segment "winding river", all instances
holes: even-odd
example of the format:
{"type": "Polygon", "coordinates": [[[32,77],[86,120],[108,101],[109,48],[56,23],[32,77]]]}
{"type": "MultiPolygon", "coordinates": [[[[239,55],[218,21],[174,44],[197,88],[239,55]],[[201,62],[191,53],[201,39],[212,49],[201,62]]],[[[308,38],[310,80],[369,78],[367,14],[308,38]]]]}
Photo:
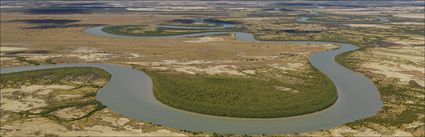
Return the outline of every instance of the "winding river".
{"type": "MultiPolygon", "coordinates": [[[[357,49],[358,47],[352,44],[340,43],[341,47],[337,49],[313,54],[309,58],[311,64],[331,79],[334,83],[338,92],[338,98],[336,102],[328,108],[321,111],[309,114],[291,117],[263,119],[247,118],[234,118],[204,115],[180,110],[165,105],[155,99],[153,92],[151,79],[144,72],[123,66],[106,64],[65,64],[7,68],[1,68],[1,73],[7,73],[54,68],[71,67],[95,67],[103,69],[112,74],[111,80],[97,93],[97,99],[114,111],[131,118],[149,122],[173,128],[194,131],[242,134],[269,134],[286,133],[303,132],[326,129],[334,127],[350,122],[375,115],[381,109],[382,105],[379,93],[371,80],[368,79],[363,75],[346,68],[336,63],[334,59],[336,55],[357,49]]],[[[170,36],[125,36],[106,33],[101,30],[103,26],[84,29],[84,31],[90,34],[107,37],[120,38],[176,38],[223,34],[227,34],[231,32],[217,32],[190,34],[170,36]]],[[[237,40],[259,43],[280,43],[285,44],[290,43],[313,44],[329,43],[331,42],[300,41],[262,41],[256,40],[252,34],[241,32],[233,32],[237,40]]]]}

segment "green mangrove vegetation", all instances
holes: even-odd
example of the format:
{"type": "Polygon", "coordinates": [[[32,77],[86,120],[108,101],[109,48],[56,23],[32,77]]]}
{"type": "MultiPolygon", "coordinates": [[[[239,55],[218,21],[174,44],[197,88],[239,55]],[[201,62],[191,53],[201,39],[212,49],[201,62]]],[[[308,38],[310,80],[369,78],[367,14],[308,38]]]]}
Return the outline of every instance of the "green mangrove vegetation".
{"type": "Polygon", "coordinates": [[[119,35],[138,36],[158,36],[175,35],[188,34],[206,32],[213,32],[218,30],[206,30],[186,29],[182,29],[166,28],[158,27],[143,25],[118,25],[116,26],[107,26],[103,28],[102,27],[102,31],[113,34],[119,35]]]}
{"type": "Polygon", "coordinates": [[[184,28],[178,28],[162,27],[154,25],[124,25],[106,26],[101,30],[108,33],[119,35],[138,36],[159,36],[176,35],[189,34],[207,32],[215,32],[240,31],[245,29],[242,25],[236,25],[241,23],[237,21],[228,20],[210,19],[199,20],[193,19],[176,19],[170,21],[159,24],[160,25],[172,26],[181,27],[220,27],[225,26],[222,24],[235,24],[235,27],[227,28],[202,29],[184,28]]]}
{"type": "Polygon", "coordinates": [[[331,80],[314,68],[310,68],[305,75],[303,83],[289,84],[272,79],[266,80],[253,77],[229,76],[199,74],[193,75],[174,72],[167,72],[144,70],[152,78],[154,86],[154,93],[156,98],[163,103],[176,108],[184,110],[203,114],[232,117],[257,118],[271,118],[292,116],[315,112],[326,108],[334,103],[337,98],[337,92],[331,80]],[[292,88],[292,90],[282,90],[281,86],[292,88]]]}

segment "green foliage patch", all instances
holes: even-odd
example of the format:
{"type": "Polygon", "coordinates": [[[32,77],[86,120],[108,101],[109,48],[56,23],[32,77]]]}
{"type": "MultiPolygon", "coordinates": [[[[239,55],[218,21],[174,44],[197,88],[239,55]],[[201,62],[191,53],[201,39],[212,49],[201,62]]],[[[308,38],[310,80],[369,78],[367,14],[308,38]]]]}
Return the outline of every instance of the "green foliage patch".
{"type": "Polygon", "coordinates": [[[203,114],[233,117],[256,118],[269,118],[284,117],[309,113],[321,110],[333,104],[337,98],[337,93],[332,81],[317,70],[313,68],[305,74],[312,77],[306,77],[304,83],[289,85],[273,79],[267,80],[262,80],[250,77],[210,75],[202,74],[193,75],[174,72],[144,71],[151,75],[154,85],[154,93],[156,98],[163,103],[176,108],[203,114]],[[283,86],[292,88],[298,92],[288,91],[283,91],[276,88],[276,86],[283,86]]]}

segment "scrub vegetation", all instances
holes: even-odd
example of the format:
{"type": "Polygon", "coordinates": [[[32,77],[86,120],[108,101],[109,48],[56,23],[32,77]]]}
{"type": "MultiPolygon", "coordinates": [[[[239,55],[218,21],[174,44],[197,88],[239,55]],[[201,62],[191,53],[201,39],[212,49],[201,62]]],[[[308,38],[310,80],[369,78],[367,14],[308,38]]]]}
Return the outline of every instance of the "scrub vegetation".
{"type": "Polygon", "coordinates": [[[63,68],[43,70],[30,71],[14,73],[4,74],[1,75],[0,84],[5,85],[9,83],[18,83],[16,84],[22,83],[22,81],[29,83],[36,84],[58,84],[65,83],[71,79],[69,78],[76,77],[82,78],[86,77],[92,79],[100,79],[104,78],[108,79],[110,78],[110,74],[101,69],[96,68],[82,67],[72,67],[68,68],[63,68]]]}
{"type": "MultiPolygon", "coordinates": [[[[23,119],[33,118],[37,116],[47,118],[59,122],[67,122],[79,120],[89,117],[98,111],[99,111],[107,107],[102,105],[99,101],[95,100],[96,90],[92,90],[89,92],[84,92],[85,90],[92,89],[96,89],[101,87],[105,81],[110,79],[110,74],[101,69],[85,67],[72,67],[70,68],[64,68],[40,70],[22,72],[3,74],[1,75],[0,84],[1,89],[5,89],[5,92],[2,92],[3,97],[7,100],[9,99],[20,100],[26,103],[34,103],[31,101],[23,101],[27,98],[34,98],[42,100],[44,101],[40,104],[47,104],[39,107],[33,107],[37,105],[30,105],[28,110],[14,112],[8,111],[2,113],[23,119]],[[58,96],[63,96],[64,91],[49,92],[48,90],[31,93],[31,91],[15,91],[11,92],[12,96],[8,96],[7,89],[27,87],[27,85],[67,85],[62,87],[72,93],[81,93],[77,98],[58,99],[58,96]],[[58,112],[65,109],[70,109],[72,108],[79,108],[84,109],[87,113],[71,118],[66,118],[58,116],[58,112]],[[85,82],[84,85],[73,83],[75,81],[85,82]]],[[[7,107],[9,102],[5,101],[7,107]]]]}
{"type": "Polygon", "coordinates": [[[333,104],[337,98],[337,92],[332,82],[317,70],[312,68],[307,71],[305,75],[299,77],[303,79],[304,83],[291,84],[277,80],[273,78],[267,79],[262,79],[258,77],[244,77],[234,76],[212,75],[199,74],[193,75],[174,72],[146,71],[151,77],[154,83],[154,93],[157,99],[168,105],[176,108],[203,114],[233,117],[256,118],[269,118],[284,117],[309,113],[321,110],[333,104]],[[288,87],[294,90],[282,90],[281,86],[288,87]]]}
{"type": "MultiPolygon", "coordinates": [[[[416,36],[424,36],[423,25],[406,25],[392,24],[380,22],[378,18],[374,16],[353,16],[329,14],[322,13],[324,14],[322,16],[310,17],[308,21],[300,22],[295,22],[294,19],[289,17],[281,19],[269,19],[267,21],[244,21],[243,23],[247,25],[247,29],[256,36],[257,39],[262,40],[301,40],[324,41],[329,41],[356,44],[361,47],[370,46],[386,46],[399,44],[403,41],[417,41],[416,36]]],[[[415,19],[405,19],[402,21],[418,21],[415,19]]],[[[396,18],[389,18],[387,19],[396,20],[396,18]]],[[[416,45],[420,46],[422,45],[418,44],[416,45]]]]}

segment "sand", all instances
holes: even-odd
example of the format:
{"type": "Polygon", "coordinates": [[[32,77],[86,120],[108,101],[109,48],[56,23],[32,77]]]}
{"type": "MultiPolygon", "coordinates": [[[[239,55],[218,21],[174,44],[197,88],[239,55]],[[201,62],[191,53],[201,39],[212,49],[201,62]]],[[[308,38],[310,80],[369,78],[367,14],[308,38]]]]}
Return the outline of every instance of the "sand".
{"type": "Polygon", "coordinates": [[[391,27],[385,25],[371,24],[345,24],[350,26],[353,27],[362,27],[369,28],[367,27],[376,28],[386,29],[391,27]]]}
{"type": "Polygon", "coordinates": [[[393,16],[405,18],[409,18],[420,19],[425,19],[425,13],[407,13],[403,14],[394,14],[393,16]]]}
{"type": "Polygon", "coordinates": [[[300,69],[306,66],[304,65],[306,64],[300,63],[288,63],[284,65],[282,64],[272,64],[268,65],[270,66],[277,69],[284,70],[288,70],[295,71],[300,69]]]}
{"type": "Polygon", "coordinates": [[[184,42],[195,43],[203,43],[210,42],[221,41],[225,40],[223,38],[211,37],[202,37],[195,40],[191,40],[187,41],[184,42]]]}
{"type": "Polygon", "coordinates": [[[1,52],[12,52],[23,51],[27,50],[27,48],[19,47],[7,47],[1,46],[0,49],[1,52]]]}
{"type": "Polygon", "coordinates": [[[361,67],[368,68],[372,72],[377,74],[381,74],[387,77],[397,78],[398,79],[404,84],[408,84],[409,81],[413,80],[420,85],[425,87],[424,70],[423,68],[418,67],[411,65],[402,65],[396,66],[393,64],[383,63],[373,62],[369,62],[361,65],[361,67]],[[408,71],[415,71],[422,74],[422,78],[419,74],[419,76],[406,73],[404,73],[408,71]]]}

